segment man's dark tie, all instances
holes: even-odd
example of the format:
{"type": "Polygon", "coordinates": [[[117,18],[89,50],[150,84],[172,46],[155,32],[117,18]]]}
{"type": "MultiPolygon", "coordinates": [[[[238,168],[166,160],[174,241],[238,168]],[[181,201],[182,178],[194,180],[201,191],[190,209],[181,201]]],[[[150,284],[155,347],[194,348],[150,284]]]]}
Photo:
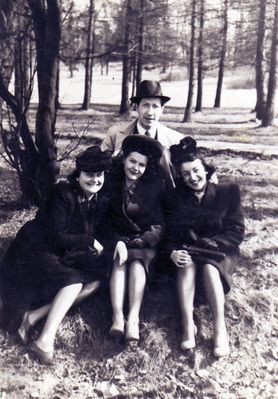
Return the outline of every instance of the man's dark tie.
{"type": "Polygon", "coordinates": [[[147,136],[150,137],[150,133],[147,129],[145,132],[146,137],[147,136]]]}

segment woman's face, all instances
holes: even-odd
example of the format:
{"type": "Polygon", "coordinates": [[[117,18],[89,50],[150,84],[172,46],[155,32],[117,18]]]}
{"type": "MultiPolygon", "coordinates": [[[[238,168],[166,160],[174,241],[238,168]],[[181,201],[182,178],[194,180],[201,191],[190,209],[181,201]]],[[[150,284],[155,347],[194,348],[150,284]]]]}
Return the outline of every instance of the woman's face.
{"type": "Polygon", "coordinates": [[[205,189],[207,181],[207,173],[200,159],[195,159],[194,161],[190,162],[186,162],[182,163],[180,170],[181,176],[185,184],[193,190],[196,191],[202,191],[205,189]]]}
{"type": "Polygon", "coordinates": [[[138,180],[144,173],[146,169],[148,160],[147,156],[140,154],[142,153],[136,152],[131,152],[123,161],[125,177],[127,181],[132,182],[134,182],[138,180]]]}
{"type": "Polygon", "coordinates": [[[79,184],[81,188],[84,192],[87,197],[90,197],[98,192],[102,187],[104,183],[104,171],[91,173],[81,171],[79,176],[77,179],[79,184]]]}

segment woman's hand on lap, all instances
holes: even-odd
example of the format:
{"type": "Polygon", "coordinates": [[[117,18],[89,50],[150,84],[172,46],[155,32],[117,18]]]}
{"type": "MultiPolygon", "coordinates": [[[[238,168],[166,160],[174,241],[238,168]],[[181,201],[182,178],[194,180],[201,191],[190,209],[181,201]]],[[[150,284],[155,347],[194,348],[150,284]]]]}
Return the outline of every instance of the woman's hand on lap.
{"type": "Polygon", "coordinates": [[[188,252],[185,250],[175,250],[171,253],[170,257],[174,264],[178,267],[184,267],[188,264],[192,262],[192,259],[188,252]]]}
{"type": "Polygon", "coordinates": [[[143,241],[141,238],[136,238],[134,239],[131,241],[130,240],[129,246],[132,247],[138,248],[142,249],[145,245],[144,239],[143,241]]]}
{"type": "Polygon", "coordinates": [[[116,260],[118,254],[119,260],[119,266],[123,265],[127,260],[128,256],[128,251],[126,245],[123,241],[118,241],[116,245],[114,253],[113,260],[116,260]]]}
{"type": "Polygon", "coordinates": [[[95,238],[94,240],[94,244],[93,246],[95,250],[96,250],[98,254],[101,254],[102,253],[104,248],[103,247],[95,238]]]}

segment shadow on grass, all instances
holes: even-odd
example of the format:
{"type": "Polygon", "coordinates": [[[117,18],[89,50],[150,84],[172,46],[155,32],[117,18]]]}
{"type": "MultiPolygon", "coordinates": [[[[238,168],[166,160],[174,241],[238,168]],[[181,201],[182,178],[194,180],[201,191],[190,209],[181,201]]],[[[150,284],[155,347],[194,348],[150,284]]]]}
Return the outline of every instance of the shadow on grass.
{"type": "Polygon", "coordinates": [[[257,207],[256,208],[249,206],[244,206],[245,216],[251,219],[260,221],[265,220],[266,217],[276,218],[278,213],[278,209],[277,208],[273,208],[257,207]]]}
{"type": "Polygon", "coordinates": [[[3,218],[7,218],[10,217],[9,212],[18,211],[24,209],[26,209],[26,203],[20,199],[18,199],[10,201],[7,198],[6,200],[2,200],[0,204],[0,222],[3,222],[3,218]]]}
{"type": "MultiPolygon", "coordinates": [[[[269,195],[269,188],[271,187],[272,189],[278,187],[278,179],[277,177],[267,178],[269,179],[263,178],[259,175],[254,175],[251,177],[247,175],[245,175],[240,177],[239,182],[239,183],[243,189],[247,192],[251,192],[253,188],[260,189],[262,196],[268,197],[269,195]],[[262,191],[262,188],[266,189],[262,191]]],[[[234,169],[230,169],[231,173],[234,169]]],[[[257,191],[256,190],[256,195],[257,195],[257,191]]]]}
{"type": "MultiPolygon", "coordinates": [[[[102,140],[96,137],[91,136],[87,136],[82,138],[82,142],[83,146],[84,144],[89,145],[87,144],[94,145],[100,145],[102,140]]],[[[60,134],[58,135],[58,139],[60,143],[63,141],[68,141],[77,140],[77,138],[76,134],[73,134],[69,133],[67,134],[60,134]]],[[[59,160],[59,157],[58,158],[59,160]]]]}
{"type": "Polygon", "coordinates": [[[3,238],[0,238],[0,266],[1,264],[2,259],[5,254],[7,249],[11,242],[13,238],[14,237],[7,237],[3,238]]]}
{"type": "MultiPolygon", "coordinates": [[[[264,248],[258,249],[254,251],[254,256],[259,259],[265,257],[267,255],[272,255],[274,257],[278,255],[278,247],[273,247],[269,248],[264,248]]],[[[276,258],[277,260],[277,257],[276,258]]]]}
{"type": "Polygon", "coordinates": [[[211,156],[224,155],[232,157],[239,157],[239,156],[245,159],[254,160],[260,159],[263,160],[271,160],[278,159],[278,155],[274,154],[266,155],[268,154],[261,154],[259,149],[257,152],[244,151],[240,151],[229,149],[208,149],[204,147],[199,147],[205,155],[206,156],[211,156]]]}
{"type": "Polygon", "coordinates": [[[111,326],[112,318],[109,289],[107,285],[103,285],[94,295],[76,307],[71,309],[67,321],[69,325],[62,329],[66,331],[69,326],[71,331],[76,330],[76,336],[71,337],[67,337],[65,332],[64,340],[67,344],[72,338],[74,347],[82,348],[78,355],[82,358],[90,357],[98,361],[103,361],[112,358],[122,352],[126,348],[122,340],[109,337],[108,333],[111,326]]]}

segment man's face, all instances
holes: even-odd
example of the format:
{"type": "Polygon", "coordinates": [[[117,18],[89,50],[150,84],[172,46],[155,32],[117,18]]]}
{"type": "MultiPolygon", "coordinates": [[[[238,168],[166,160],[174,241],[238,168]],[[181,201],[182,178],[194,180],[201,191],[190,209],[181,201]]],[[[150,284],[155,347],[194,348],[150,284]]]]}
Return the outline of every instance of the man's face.
{"type": "Polygon", "coordinates": [[[138,115],[138,120],[140,125],[147,130],[149,130],[154,126],[156,125],[162,113],[164,108],[161,104],[161,99],[159,98],[142,98],[139,104],[137,109],[138,115]]]}

